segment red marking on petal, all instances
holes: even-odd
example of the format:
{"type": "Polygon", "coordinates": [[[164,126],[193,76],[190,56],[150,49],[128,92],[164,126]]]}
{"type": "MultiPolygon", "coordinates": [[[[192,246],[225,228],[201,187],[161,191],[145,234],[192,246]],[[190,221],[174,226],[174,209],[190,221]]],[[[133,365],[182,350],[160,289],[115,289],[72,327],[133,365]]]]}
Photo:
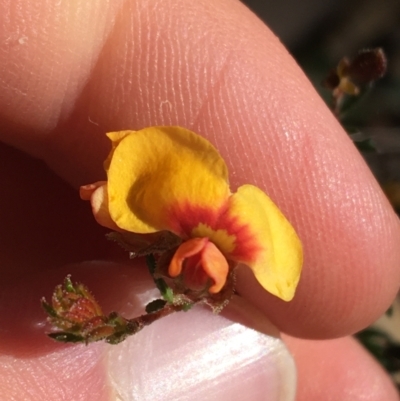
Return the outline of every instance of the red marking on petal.
{"type": "Polygon", "coordinates": [[[187,239],[191,237],[192,230],[202,224],[206,225],[215,231],[220,230],[226,230],[227,235],[236,237],[233,251],[225,255],[229,259],[240,262],[254,262],[258,257],[259,252],[265,251],[265,246],[261,245],[262,238],[258,238],[252,231],[251,226],[241,223],[239,217],[230,215],[228,207],[229,203],[227,201],[221,208],[201,207],[187,202],[175,206],[168,214],[168,225],[173,232],[184,239],[187,239]]]}
{"type": "Polygon", "coordinates": [[[237,261],[245,261],[249,262],[257,259],[258,252],[264,251],[264,247],[259,242],[263,240],[257,237],[252,231],[250,226],[240,222],[238,217],[234,216],[229,216],[229,209],[221,216],[215,229],[225,229],[229,235],[232,235],[236,237],[234,250],[228,255],[228,258],[237,261]]]}
{"type": "Polygon", "coordinates": [[[212,228],[216,226],[220,215],[225,211],[226,205],[220,208],[204,207],[185,202],[185,203],[178,204],[167,213],[168,217],[168,228],[182,238],[190,238],[192,230],[202,223],[212,228]]]}

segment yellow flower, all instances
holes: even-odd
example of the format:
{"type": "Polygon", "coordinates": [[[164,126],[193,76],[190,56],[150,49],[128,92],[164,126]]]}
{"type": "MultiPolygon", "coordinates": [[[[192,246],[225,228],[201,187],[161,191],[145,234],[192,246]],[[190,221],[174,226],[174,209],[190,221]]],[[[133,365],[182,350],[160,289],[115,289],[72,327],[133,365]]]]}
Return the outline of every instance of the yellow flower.
{"type": "Polygon", "coordinates": [[[302,249],[300,241],[293,228],[269,197],[253,185],[243,185],[234,194],[229,191],[227,166],[217,151],[207,140],[188,130],[180,127],[152,127],[137,131],[112,132],[108,134],[113,146],[110,154],[105,162],[108,180],[81,187],[81,198],[91,200],[94,215],[99,223],[115,230],[140,234],[149,234],[167,230],[180,237],[182,241],[171,260],[168,272],[171,277],[182,275],[189,288],[196,288],[210,282],[209,293],[216,294],[224,287],[231,263],[243,263],[251,269],[259,283],[269,292],[286,301],[292,300],[299,279],[302,263],[302,249]]]}

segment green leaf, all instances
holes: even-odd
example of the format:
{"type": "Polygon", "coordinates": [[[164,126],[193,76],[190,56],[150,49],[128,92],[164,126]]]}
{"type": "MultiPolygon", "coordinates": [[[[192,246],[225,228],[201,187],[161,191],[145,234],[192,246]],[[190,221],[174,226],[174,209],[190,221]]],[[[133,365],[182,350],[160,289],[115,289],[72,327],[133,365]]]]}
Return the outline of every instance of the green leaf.
{"type": "Polygon", "coordinates": [[[182,310],[185,312],[189,311],[194,305],[194,303],[187,303],[183,305],[182,310]]]}
{"type": "Polygon", "coordinates": [[[54,332],[56,333],[52,333],[48,334],[49,337],[57,341],[67,343],[74,343],[85,342],[85,340],[82,336],[66,332],[54,332]]]}
{"type": "Polygon", "coordinates": [[[154,280],[156,285],[164,299],[169,303],[173,303],[173,299],[174,295],[173,290],[168,286],[164,280],[160,278],[161,279],[156,279],[154,280]]]}
{"type": "Polygon", "coordinates": [[[150,255],[146,255],[146,263],[148,267],[150,273],[153,278],[154,276],[157,264],[155,258],[153,254],[148,254],[150,255]]]}
{"type": "Polygon", "coordinates": [[[66,291],[68,292],[75,293],[76,291],[74,286],[71,280],[69,275],[65,278],[64,282],[64,286],[66,291]]]}
{"type": "Polygon", "coordinates": [[[46,302],[45,298],[43,298],[41,302],[42,307],[45,311],[50,317],[57,318],[58,316],[56,312],[52,306],[46,302]]]}
{"type": "Polygon", "coordinates": [[[167,301],[162,299],[155,299],[157,300],[153,300],[153,301],[146,305],[145,309],[147,313],[151,313],[156,312],[162,309],[167,303],[167,301]]]}
{"type": "Polygon", "coordinates": [[[112,345],[116,345],[124,341],[128,335],[127,333],[117,333],[114,335],[110,336],[105,339],[107,343],[108,343],[112,345]]]}

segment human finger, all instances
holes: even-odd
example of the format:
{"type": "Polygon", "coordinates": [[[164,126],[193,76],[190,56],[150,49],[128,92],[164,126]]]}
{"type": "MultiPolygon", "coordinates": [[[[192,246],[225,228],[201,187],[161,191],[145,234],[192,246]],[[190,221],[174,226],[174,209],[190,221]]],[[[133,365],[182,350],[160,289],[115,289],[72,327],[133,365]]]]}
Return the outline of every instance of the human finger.
{"type": "Polygon", "coordinates": [[[253,314],[233,301],[227,316],[234,317],[235,321],[212,313],[198,306],[188,314],[182,312],[159,321],[117,346],[108,344],[68,345],[56,343],[44,334],[51,328],[45,324],[46,314],[38,308],[40,296],[71,272],[73,281],[83,281],[89,285],[106,314],[115,309],[129,318],[143,313],[145,304],[157,296],[150,276],[146,274],[145,265],[138,268],[110,263],[93,262],[77,265],[71,265],[34,275],[28,275],[16,285],[2,288],[3,301],[0,307],[3,318],[0,352],[0,395],[2,399],[45,400],[61,399],[65,400],[78,399],[102,401],[115,399],[153,401],[169,399],[178,400],[242,400],[245,395],[253,400],[290,401],[294,399],[295,389],[295,367],[289,352],[277,335],[276,329],[257,310],[253,314]],[[246,323],[258,327],[259,332],[240,323],[244,310],[246,323]]]}
{"type": "MultiPolygon", "coordinates": [[[[28,40],[15,46],[7,45],[8,57],[1,67],[4,79],[19,76],[3,88],[1,102],[3,119],[7,128],[4,139],[42,158],[65,179],[77,185],[102,178],[101,165],[108,148],[103,131],[163,124],[178,124],[194,130],[207,137],[220,149],[230,168],[233,188],[244,182],[255,184],[266,190],[294,224],[304,244],[305,264],[296,298],[288,305],[265,293],[247,270],[239,273],[238,290],[266,313],[279,328],[292,334],[305,337],[326,337],[343,335],[364,327],[385,310],[397,291],[399,282],[399,224],[368,169],[338,124],[285,50],[268,29],[240,4],[232,1],[210,2],[166,2],[154,9],[147,2],[131,1],[105,7],[99,2],[94,2],[84,11],[93,16],[84,24],[79,24],[86,13],[73,13],[79,2],[66,8],[62,5],[26,7],[34,17],[46,21],[47,27],[58,30],[41,48],[43,57],[29,57],[44,42],[31,25],[26,25],[28,40]],[[73,84],[49,89],[49,70],[52,81],[65,83],[67,76],[73,84]],[[67,18],[70,24],[56,25],[57,18],[67,18]],[[67,48],[78,43],[77,51],[70,56],[67,48]],[[29,75],[17,74],[27,68],[33,72],[29,75]],[[67,37],[69,46],[60,46],[67,37]],[[62,57],[65,64],[55,62],[62,57]],[[79,26],[75,33],[69,28],[79,26]]],[[[12,26],[21,26],[23,19],[16,14],[12,26]]]]}
{"type": "Polygon", "coordinates": [[[298,374],[298,387],[296,401],[322,400],[341,401],[370,400],[368,401],[390,400],[397,401],[399,397],[398,393],[388,375],[383,369],[366,351],[355,339],[348,337],[331,340],[303,340],[283,335],[284,340],[295,358],[298,374]]]}

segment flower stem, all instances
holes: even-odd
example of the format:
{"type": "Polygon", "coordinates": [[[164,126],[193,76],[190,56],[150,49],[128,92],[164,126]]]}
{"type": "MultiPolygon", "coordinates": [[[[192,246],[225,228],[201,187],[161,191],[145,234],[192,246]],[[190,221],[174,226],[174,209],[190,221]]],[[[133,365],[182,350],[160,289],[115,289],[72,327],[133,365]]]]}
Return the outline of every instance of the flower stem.
{"type": "Polygon", "coordinates": [[[137,328],[136,332],[140,331],[140,330],[146,326],[148,326],[157,320],[164,317],[169,315],[175,312],[178,312],[184,310],[184,305],[178,305],[166,304],[163,308],[151,313],[145,314],[140,316],[136,318],[130,319],[128,321],[129,323],[133,323],[137,328]]]}

